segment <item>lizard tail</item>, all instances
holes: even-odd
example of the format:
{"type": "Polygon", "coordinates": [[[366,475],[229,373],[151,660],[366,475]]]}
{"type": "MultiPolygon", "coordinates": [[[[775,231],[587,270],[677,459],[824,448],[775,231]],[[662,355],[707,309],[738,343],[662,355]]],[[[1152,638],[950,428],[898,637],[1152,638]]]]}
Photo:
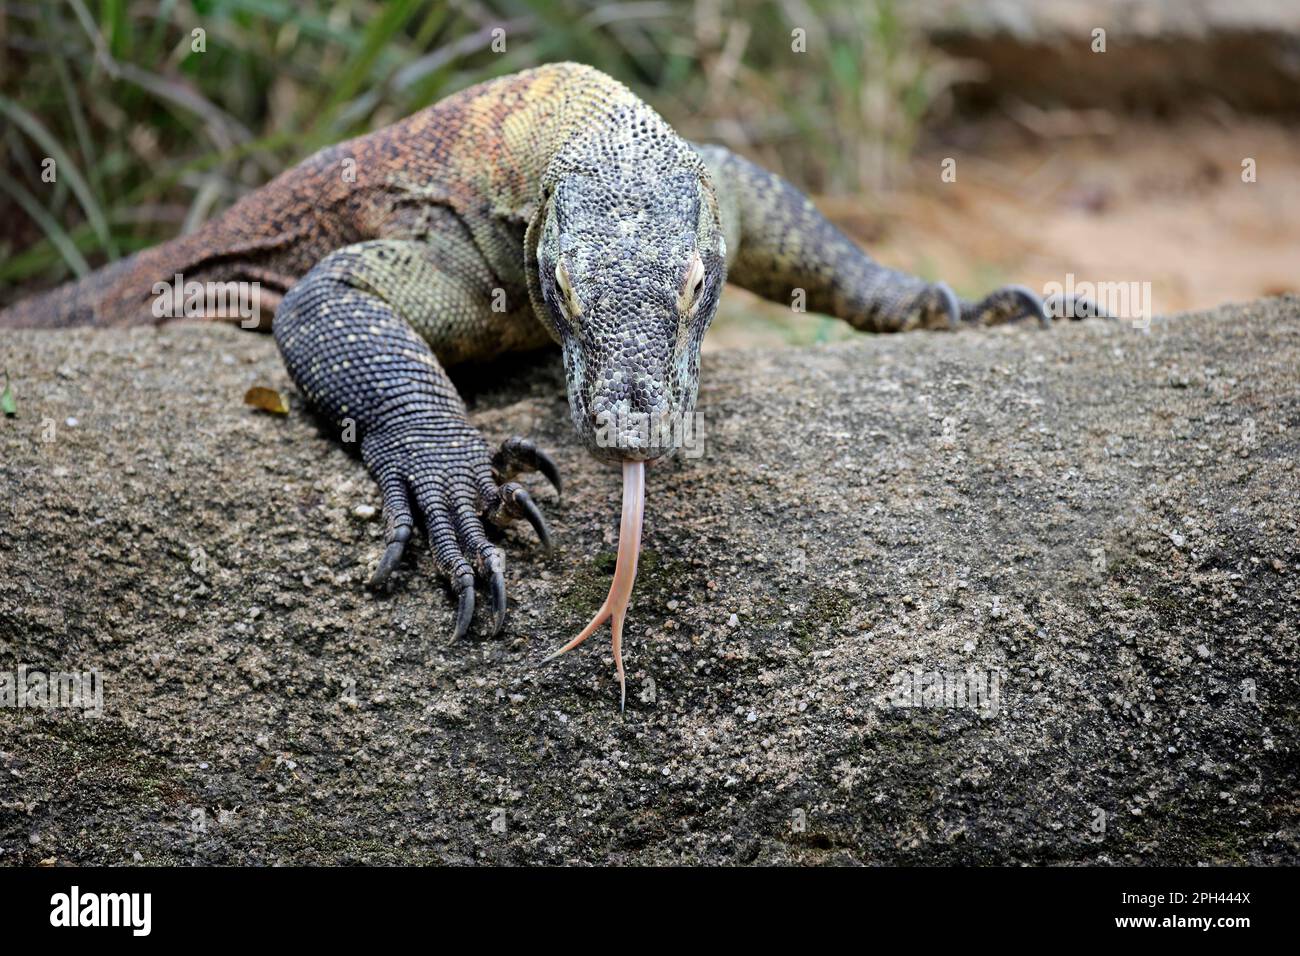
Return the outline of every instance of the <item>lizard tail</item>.
{"type": "MultiPolygon", "coordinates": [[[[15,303],[0,312],[0,329],[36,328],[55,329],[83,326],[123,326],[157,324],[176,318],[220,319],[239,322],[242,327],[270,331],[270,319],[284,293],[302,270],[267,258],[266,251],[244,241],[240,235],[222,231],[221,226],[211,224],[199,231],[135,253],[76,280],[15,303]]],[[[273,250],[281,240],[275,239],[263,245],[273,250]]]]}
{"type": "MultiPolygon", "coordinates": [[[[79,279],[36,294],[15,303],[0,312],[0,328],[68,328],[78,326],[115,324],[112,317],[98,306],[134,267],[136,255],[114,262],[79,279]]],[[[140,321],[150,317],[148,309],[143,309],[140,321]]]]}
{"type": "MultiPolygon", "coordinates": [[[[238,268],[239,252],[228,237],[210,226],[195,233],[165,242],[114,262],[76,280],[21,300],[0,312],[0,329],[19,328],[59,329],[80,326],[123,326],[157,324],[172,318],[230,318],[245,322],[249,316],[235,308],[244,306],[236,280],[246,277],[238,268]],[[205,297],[196,313],[183,306],[193,280],[207,281],[216,296],[209,308],[205,297]]],[[[268,314],[273,311],[285,284],[291,280],[265,269],[265,277],[255,270],[248,276],[265,279],[271,288],[263,295],[258,291],[253,306],[269,305],[268,314]]],[[[263,327],[259,311],[257,323],[244,327],[263,327]]]]}

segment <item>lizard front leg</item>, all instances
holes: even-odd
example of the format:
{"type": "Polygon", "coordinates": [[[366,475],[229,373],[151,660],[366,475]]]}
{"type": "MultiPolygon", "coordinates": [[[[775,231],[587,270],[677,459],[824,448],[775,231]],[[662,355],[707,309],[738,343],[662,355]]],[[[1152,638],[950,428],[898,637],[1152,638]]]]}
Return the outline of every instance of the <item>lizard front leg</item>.
{"type": "Polygon", "coordinates": [[[473,342],[486,320],[479,314],[490,300],[468,251],[454,243],[380,240],[351,245],[325,258],[288,292],[274,318],[273,332],[291,377],[318,412],[338,429],[353,426],[364,462],[382,490],[387,547],[371,583],[380,586],[397,565],[420,516],[439,572],[447,578],[459,601],[454,638],[466,634],[475,608],[475,577],[490,587],[494,634],[502,628],[506,607],[503,551],[488,540],[483,521],[502,526],[517,516],[529,520],[546,546],[550,537],[536,504],[522,485],[505,479],[522,468],[537,468],[559,482],[553,461],[517,437],[507,441],[494,460],[485,439],[467,421],[465,406],[434,352],[471,355],[491,345],[473,342]]]}
{"type": "MultiPolygon", "coordinates": [[[[811,201],[786,181],[721,147],[701,144],[695,147],[710,168],[726,228],[729,254],[728,280],[770,300],[789,304],[800,289],[806,297],[806,309],[844,319],[861,331],[896,332],[919,328],[954,328],[964,324],[991,325],[1031,318],[1050,325],[1049,311],[1042,299],[1027,287],[1014,285],[999,289],[978,301],[961,300],[943,283],[932,283],[877,263],[815,209],[811,201]]],[[[1081,310],[1071,301],[1060,314],[1079,315],[1081,310]]]]}

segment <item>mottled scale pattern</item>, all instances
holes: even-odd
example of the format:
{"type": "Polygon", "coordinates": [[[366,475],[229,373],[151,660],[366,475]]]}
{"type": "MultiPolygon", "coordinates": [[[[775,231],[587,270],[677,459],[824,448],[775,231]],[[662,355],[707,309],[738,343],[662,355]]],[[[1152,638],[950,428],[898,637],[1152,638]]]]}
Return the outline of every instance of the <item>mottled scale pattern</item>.
{"type": "Polygon", "coordinates": [[[565,62],[499,78],[464,90],[385,129],[324,149],[249,195],[196,233],[139,253],[89,277],[0,312],[0,326],[149,322],[153,285],[181,273],[187,281],[258,281],[286,367],[302,392],[344,441],[354,441],[383,492],[388,544],[375,581],[390,574],[417,524],[423,523],[439,569],[459,597],[458,635],[473,610],[476,578],[491,586],[497,628],[504,612],[503,552],[486,537],[485,525],[525,516],[546,541],[545,525],[535,503],[512,476],[539,467],[558,484],[551,461],[524,439],[511,437],[494,456],[473,427],[443,367],[557,341],[563,350],[571,415],[579,437],[593,454],[608,459],[651,459],[671,452],[697,399],[700,345],[727,279],[788,306],[800,290],[808,310],[839,316],[861,329],[881,332],[1015,318],[1035,308],[1024,289],[1001,290],[979,303],[960,303],[947,288],[878,265],[816,211],[811,202],[786,182],[721,148],[689,144],[623,85],[590,67],[565,62]]]}
{"type": "Polygon", "coordinates": [[[802,290],[807,310],[839,316],[860,329],[879,332],[900,331],[938,318],[927,282],[877,265],[817,211],[811,201],[784,180],[720,147],[700,144],[696,148],[711,168],[716,183],[736,221],[732,225],[736,240],[729,268],[731,281],[769,299],[787,304],[797,302],[796,293],[802,290]]]}

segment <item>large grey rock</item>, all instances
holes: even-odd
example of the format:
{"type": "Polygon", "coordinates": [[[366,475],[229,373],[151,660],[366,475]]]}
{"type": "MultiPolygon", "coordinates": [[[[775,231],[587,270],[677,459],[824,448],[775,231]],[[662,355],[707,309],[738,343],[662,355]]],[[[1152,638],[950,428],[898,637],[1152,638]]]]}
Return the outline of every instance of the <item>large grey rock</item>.
{"type": "Polygon", "coordinates": [[[995,97],[1038,105],[1174,113],[1207,107],[1222,113],[1225,104],[1236,110],[1293,116],[1300,105],[1300,5],[1288,0],[936,0],[918,0],[905,8],[918,26],[943,52],[977,66],[978,83],[956,90],[963,105],[974,105],[995,97]],[[1093,41],[1104,30],[1104,53],[1093,41]]]}
{"type": "Polygon", "coordinates": [[[270,339],[223,327],[6,334],[1,346],[20,414],[0,422],[0,672],[24,665],[104,674],[103,717],[28,709],[0,711],[0,862],[153,862],[1228,862],[1296,862],[1297,632],[1300,300],[1290,298],[1157,321],[1148,335],[1117,324],[884,337],[808,351],[717,353],[704,363],[705,455],[651,470],[645,553],[627,634],[628,712],[620,717],[607,632],[546,669],[537,660],[582,625],[602,600],[612,567],[619,479],[576,446],[553,357],[496,367],[473,397],[475,421],[492,436],[531,433],[554,451],[569,479],[563,502],[538,487],[560,548],[547,557],[522,530],[508,532],[512,615],[503,636],[448,645],[452,610],[420,547],[389,594],[372,596],[362,586],[381,549],[381,524],[355,513],[380,502],[363,469],[300,410],[277,418],[240,404],[247,386],[267,384],[295,398],[270,339]],[[900,693],[914,672],[996,683],[996,700],[978,706],[908,707],[900,693]]]}

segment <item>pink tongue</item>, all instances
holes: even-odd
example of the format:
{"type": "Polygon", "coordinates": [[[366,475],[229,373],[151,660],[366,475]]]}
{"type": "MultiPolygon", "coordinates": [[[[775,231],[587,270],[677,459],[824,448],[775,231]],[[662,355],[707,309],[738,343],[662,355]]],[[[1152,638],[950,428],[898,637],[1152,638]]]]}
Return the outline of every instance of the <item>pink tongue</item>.
{"type": "Polygon", "coordinates": [[[624,461],[623,466],[623,488],[622,513],[616,567],[608,596],[589,624],[571,641],[545,659],[545,663],[569,651],[587,639],[607,620],[611,620],[612,648],[620,683],[621,697],[620,708],[624,708],[626,699],[625,676],[621,655],[622,630],[635,582],[644,514],[645,482],[645,462],[624,461]]]}

